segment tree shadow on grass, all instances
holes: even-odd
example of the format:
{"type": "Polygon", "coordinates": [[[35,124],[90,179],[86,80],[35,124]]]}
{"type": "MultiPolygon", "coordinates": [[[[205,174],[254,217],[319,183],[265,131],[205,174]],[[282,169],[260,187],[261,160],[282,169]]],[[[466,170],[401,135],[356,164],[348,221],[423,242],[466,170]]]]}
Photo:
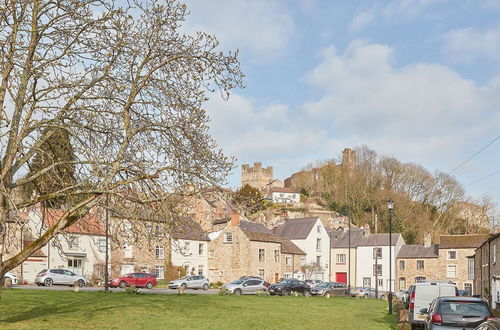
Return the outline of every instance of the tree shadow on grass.
{"type": "Polygon", "coordinates": [[[67,302],[65,297],[55,302],[40,300],[39,305],[29,309],[23,309],[18,313],[13,313],[14,315],[4,319],[0,319],[0,325],[3,324],[21,322],[39,318],[42,319],[48,316],[60,315],[77,314],[85,310],[85,317],[90,319],[98,312],[100,313],[118,308],[118,306],[107,306],[97,305],[94,297],[86,297],[82,296],[77,299],[70,299],[75,301],[67,302]]]}

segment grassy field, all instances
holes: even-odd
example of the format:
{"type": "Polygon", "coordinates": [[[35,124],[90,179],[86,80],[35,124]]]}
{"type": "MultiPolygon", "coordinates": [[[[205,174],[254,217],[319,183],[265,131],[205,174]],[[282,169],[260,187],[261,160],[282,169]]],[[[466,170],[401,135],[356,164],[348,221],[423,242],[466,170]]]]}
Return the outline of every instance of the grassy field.
{"type": "Polygon", "coordinates": [[[386,314],[386,302],[378,300],[345,298],[311,298],[301,297],[190,295],[153,295],[149,294],[135,295],[120,293],[56,291],[35,291],[10,289],[5,291],[0,303],[0,329],[72,329],[76,328],[125,329],[346,329],[396,329],[396,318],[386,314]]]}

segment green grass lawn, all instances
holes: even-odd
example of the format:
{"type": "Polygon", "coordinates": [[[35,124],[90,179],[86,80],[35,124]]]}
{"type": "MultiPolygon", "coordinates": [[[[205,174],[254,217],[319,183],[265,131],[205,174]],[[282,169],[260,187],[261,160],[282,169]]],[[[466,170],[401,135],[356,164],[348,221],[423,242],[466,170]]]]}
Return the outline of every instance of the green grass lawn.
{"type": "Polygon", "coordinates": [[[378,300],[347,298],[300,297],[191,295],[153,295],[149,294],[135,295],[112,292],[33,291],[9,289],[5,290],[0,302],[0,329],[68,329],[72,328],[103,329],[346,329],[396,329],[396,317],[387,315],[386,309],[387,302],[378,300]]]}

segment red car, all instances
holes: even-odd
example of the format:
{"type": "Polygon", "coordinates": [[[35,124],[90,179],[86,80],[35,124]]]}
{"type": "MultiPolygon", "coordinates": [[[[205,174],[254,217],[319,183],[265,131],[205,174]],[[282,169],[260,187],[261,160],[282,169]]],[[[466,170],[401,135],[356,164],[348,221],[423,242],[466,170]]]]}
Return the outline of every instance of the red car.
{"type": "Polygon", "coordinates": [[[128,286],[144,287],[150,289],[157,285],[156,277],[152,274],[141,272],[136,272],[134,273],[126,274],[119,278],[112,279],[109,283],[109,287],[117,287],[124,288],[128,286]]]}

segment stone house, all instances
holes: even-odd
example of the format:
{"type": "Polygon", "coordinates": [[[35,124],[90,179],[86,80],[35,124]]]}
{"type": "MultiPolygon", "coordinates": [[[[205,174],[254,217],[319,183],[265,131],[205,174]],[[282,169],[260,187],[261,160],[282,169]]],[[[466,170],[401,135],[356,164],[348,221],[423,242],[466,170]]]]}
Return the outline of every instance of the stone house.
{"type": "Polygon", "coordinates": [[[424,245],[404,245],[401,247],[397,256],[396,265],[396,273],[397,281],[395,290],[406,290],[413,284],[436,278],[439,268],[439,249],[437,244],[431,244],[431,238],[429,234],[426,234],[424,238],[424,245]]]}
{"type": "Polygon", "coordinates": [[[437,274],[436,279],[447,280],[451,281],[456,284],[459,290],[465,290],[477,294],[473,289],[473,281],[474,257],[475,251],[482,243],[488,239],[488,235],[484,234],[471,234],[467,235],[441,235],[439,247],[439,268],[437,274]]]}
{"type": "Polygon", "coordinates": [[[500,233],[493,235],[486,240],[476,249],[474,257],[472,260],[474,264],[474,293],[484,298],[489,300],[491,308],[496,309],[500,303],[500,260],[497,259],[497,249],[500,249],[500,233]]]}
{"type": "Polygon", "coordinates": [[[281,263],[282,270],[280,276],[287,278],[294,278],[301,279],[303,275],[302,270],[302,266],[305,261],[306,253],[299,248],[295,244],[290,241],[286,239],[281,239],[281,250],[282,254],[281,263]]]}
{"type": "Polygon", "coordinates": [[[357,248],[359,241],[363,236],[363,229],[351,229],[350,235],[348,231],[338,230],[330,232],[331,258],[330,257],[332,281],[340,282],[354,286],[356,285],[356,260],[357,248]],[[350,256],[350,264],[349,261],[349,254],[350,256]],[[349,251],[349,245],[350,247],[350,254],[349,251]]]}
{"type": "Polygon", "coordinates": [[[326,228],[323,224],[319,217],[288,219],[283,223],[272,231],[277,236],[288,239],[306,253],[306,257],[304,265],[317,265],[317,268],[312,275],[313,278],[325,281],[330,280],[331,276],[330,265],[330,237],[326,228]]]}
{"type": "Polygon", "coordinates": [[[230,282],[242,276],[259,276],[269,282],[275,282],[284,276],[284,269],[293,274],[298,265],[297,261],[304,252],[288,240],[275,236],[262,224],[246,221],[240,221],[239,214],[233,214],[230,221],[226,226],[209,244],[209,281],[214,282],[230,282]],[[286,268],[281,267],[284,261],[286,268]]]}
{"type": "Polygon", "coordinates": [[[359,241],[357,245],[356,268],[356,286],[374,287],[377,285],[379,291],[387,291],[390,287],[394,290],[395,286],[396,272],[396,259],[401,247],[405,244],[402,236],[398,233],[393,233],[389,241],[389,233],[371,234],[368,227],[364,229],[363,236],[359,241]],[[391,283],[388,281],[392,279],[391,283]]]}
{"type": "Polygon", "coordinates": [[[111,254],[111,276],[114,277],[135,271],[143,271],[153,273],[160,279],[164,279],[165,274],[166,258],[170,257],[171,265],[185,268],[187,274],[207,275],[208,269],[208,237],[199,224],[190,218],[187,218],[170,223],[162,222],[141,222],[135,223],[125,220],[118,221],[124,226],[117,226],[114,233],[111,254]]]}

